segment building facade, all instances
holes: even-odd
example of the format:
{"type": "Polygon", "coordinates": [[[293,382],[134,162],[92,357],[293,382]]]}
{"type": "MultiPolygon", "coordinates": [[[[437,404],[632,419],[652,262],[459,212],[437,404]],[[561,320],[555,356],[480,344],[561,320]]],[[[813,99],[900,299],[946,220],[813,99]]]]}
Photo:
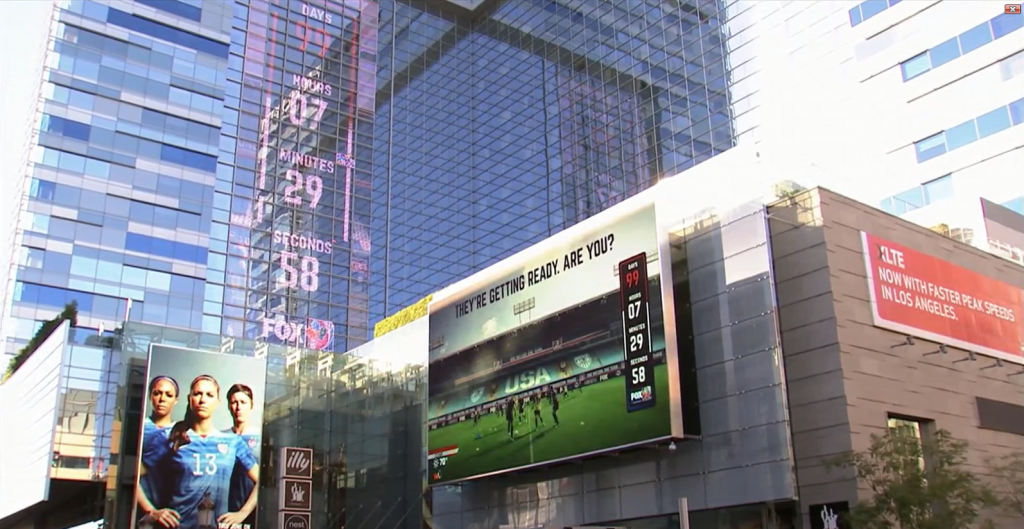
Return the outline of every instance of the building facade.
{"type": "Polygon", "coordinates": [[[726,24],[729,14],[724,2],[700,1],[683,7],[667,2],[549,2],[515,0],[463,2],[382,2],[376,127],[375,132],[373,243],[371,279],[371,304],[375,321],[417,301],[440,286],[459,279],[732,147],[736,143],[730,107],[730,81],[726,24]]]}
{"type": "MultiPolygon", "coordinates": [[[[672,179],[591,219],[602,222],[645,200],[655,205],[661,270],[672,277],[665,305],[666,340],[692,375],[684,413],[701,424],[686,437],[454,483],[427,487],[427,432],[430,343],[426,329],[412,343],[389,340],[427,321],[422,318],[343,354],[129,321],[109,336],[67,325],[39,351],[15,377],[39,376],[41,366],[61,366],[42,389],[55,394],[53,453],[61,454],[50,470],[50,496],[0,521],[1,527],[63,527],[70,519],[45,516],[72,502],[81,520],[102,516],[111,527],[130,527],[150,345],[155,344],[267,359],[266,384],[258,525],[276,528],[280,487],[275,456],[283,446],[313,449],[312,524],[318,527],[351,526],[528,529],[553,526],[600,525],[642,529],[678,527],[684,497],[691,527],[698,529],[779,529],[804,527],[822,506],[840,511],[863,497],[850,473],[825,467],[825,460],[851,449],[864,450],[870,434],[897,427],[925,436],[941,427],[970,442],[969,467],[986,479],[985,458],[1020,449],[1024,367],[1019,326],[983,334],[995,341],[971,344],[979,333],[953,326],[935,327],[922,320],[879,319],[882,303],[873,289],[879,276],[876,247],[864,244],[865,233],[957,269],[925,277],[940,286],[993,303],[1005,317],[1017,321],[1024,310],[1024,268],[830,191],[815,189],[765,207],[759,200],[708,208],[685,207],[690,189],[682,179],[672,179]],[[61,467],[66,453],[68,463],[88,462],[90,469],[61,467]]],[[[699,177],[714,178],[730,167],[716,160],[692,169],[699,177]]],[[[990,511],[998,527],[1016,527],[1015,519],[990,511]]],[[[528,251],[509,258],[513,266],[536,255],[528,251]]],[[[458,285],[435,294],[437,301],[463,288],[458,285]]],[[[591,222],[566,230],[571,234],[591,229],[591,222]]],[[[937,304],[932,288],[919,291],[937,304]]],[[[12,388],[32,386],[16,377],[12,388]]],[[[907,274],[923,273],[914,262],[907,274]]]]}
{"type": "MultiPolygon", "coordinates": [[[[875,208],[821,188],[769,207],[773,265],[776,274],[783,359],[785,364],[796,474],[804,516],[821,516],[811,507],[846,502],[851,505],[869,493],[850,471],[827,467],[825,459],[848,450],[866,451],[873,435],[895,428],[927,442],[940,428],[969,443],[966,468],[990,481],[990,460],[1023,448],[1024,437],[1024,347],[1019,330],[994,334],[1008,356],[974,354],[978,347],[954,344],[953,336],[922,336],[922,330],[933,327],[922,320],[918,329],[895,330],[889,323],[878,322],[879,300],[874,297],[872,279],[880,280],[878,246],[864,244],[864,234],[940,261],[938,268],[953,273],[928,272],[919,257],[915,267],[908,259],[905,272],[922,280],[953,288],[965,295],[993,296],[985,300],[1018,299],[1011,307],[1015,319],[1024,308],[1019,296],[1024,285],[1024,267],[909,222],[899,221],[875,208]],[[990,281],[998,289],[985,291],[984,281],[990,281]],[[972,280],[974,273],[984,277],[981,282],[972,280]]],[[[999,527],[1019,526],[1021,513],[999,510],[986,512],[999,527]]],[[[958,314],[972,310],[958,304],[958,314]]]]}
{"type": "MultiPolygon", "coordinates": [[[[965,222],[959,218],[960,206],[980,198],[1019,212],[1024,186],[1016,176],[1024,143],[1021,93],[1024,71],[1024,18],[1001,2],[980,2],[853,0],[846,2],[736,2],[730,5],[730,59],[732,64],[734,113],[739,144],[755,145],[761,159],[806,187],[822,185],[928,227],[970,228],[983,222],[980,207],[970,206],[976,214],[965,222]]],[[[979,237],[976,246],[987,251],[989,245],[979,237]]],[[[994,244],[993,251],[1006,255],[994,244]]]]}
{"type": "Polygon", "coordinates": [[[75,300],[86,327],[111,329],[124,319],[298,345],[314,334],[323,350],[342,351],[366,339],[371,322],[454,280],[733,146],[722,4],[705,1],[692,9],[642,4],[510,2],[326,2],[271,1],[207,4],[192,1],[74,2],[57,3],[19,227],[7,354],[14,353],[55,309],[75,300]]]}

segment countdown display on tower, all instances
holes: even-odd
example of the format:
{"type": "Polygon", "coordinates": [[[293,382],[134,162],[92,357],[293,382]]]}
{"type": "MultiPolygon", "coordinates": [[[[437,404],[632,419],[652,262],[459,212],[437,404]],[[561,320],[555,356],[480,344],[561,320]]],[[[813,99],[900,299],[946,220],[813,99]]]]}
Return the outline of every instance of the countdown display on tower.
{"type": "Polygon", "coordinates": [[[622,204],[583,222],[460,283],[464,287],[436,294],[429,308],[428,446],[429,483],[434,484],[454,482],[682,436],[678,387],[678,363],[666,345],[661,263],[654,205],[622,204]]]}
{"type": "MultiPolygon", "coordinates": [[[[340,334],[366,335],[368,297],[369,189],[376,67],[378,4],[369,0],[252,0],[248,5],[237,165],[252,168],[252,172],[236,170],[231,211],[227,271],[229,291],[243,309],[244,337],[326,351],[345,349],[340,334]]],[[[224,329],[228,335],[237,335],[236,329],[224,329]]]]}

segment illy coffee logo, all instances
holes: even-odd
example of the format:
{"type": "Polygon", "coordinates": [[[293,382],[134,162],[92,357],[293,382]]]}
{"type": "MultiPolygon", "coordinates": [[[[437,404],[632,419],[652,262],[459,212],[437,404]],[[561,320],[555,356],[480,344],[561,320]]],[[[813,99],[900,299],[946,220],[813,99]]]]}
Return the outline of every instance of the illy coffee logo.
{"type": "Polygon", "coordinates": [[[311,523],[309,513],[295,513],[281,512],[280,528],[285,529],[310,529],[311,523]]]}
{"type": "Polygon", "coordinates": [[[281,478],[287,478],[312,479],[312,449],[293,447],[287,447],[282,449],[281,459],[281,478]]]}

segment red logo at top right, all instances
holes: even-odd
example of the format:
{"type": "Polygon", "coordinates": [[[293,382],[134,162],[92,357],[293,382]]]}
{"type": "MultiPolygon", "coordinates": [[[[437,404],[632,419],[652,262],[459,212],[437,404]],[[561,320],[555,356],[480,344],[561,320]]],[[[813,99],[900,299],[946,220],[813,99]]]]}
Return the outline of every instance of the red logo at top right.
{"type": "Polygon", "coordinates": [[[1022,14],[1021,4],[1005,4],[1004,7],[1004,14],[1022,14]]]}

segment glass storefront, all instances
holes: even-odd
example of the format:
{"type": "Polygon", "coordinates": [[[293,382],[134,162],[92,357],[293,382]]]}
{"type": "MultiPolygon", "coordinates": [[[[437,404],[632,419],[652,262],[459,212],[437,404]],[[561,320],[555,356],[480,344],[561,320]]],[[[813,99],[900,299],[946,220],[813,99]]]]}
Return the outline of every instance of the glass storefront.
{"type": "Polygon", "coordinates": [[[278,503],[276,476],[277,455],[281,446],[313,448],[313,527],[421,527],[424,483],[423,464],[423,399],[425,392],[425,357],[422,362],[399,364],[377,356],[343,355],[129,322],[111,341],[105,355],[118,360],[117,405],[112,413],[115,436],[111,453],[107,494],[107,521],[110,527],[127,527],[132,500],[145,379],[145,364],[150,344],[163,344],[230,355],[265,358],[268,363],[264,420],[258,527],[277,527],[278,503]]]}

